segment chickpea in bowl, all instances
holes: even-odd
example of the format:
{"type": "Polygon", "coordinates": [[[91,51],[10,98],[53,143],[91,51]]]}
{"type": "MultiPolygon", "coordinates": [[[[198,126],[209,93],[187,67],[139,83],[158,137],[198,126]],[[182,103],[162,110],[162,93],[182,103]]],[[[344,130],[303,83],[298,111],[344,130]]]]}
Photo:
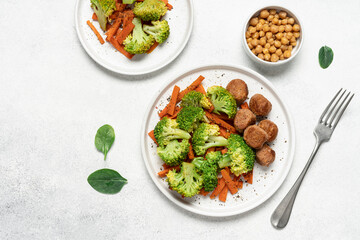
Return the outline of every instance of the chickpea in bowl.
{"type": "Polygon", "coordinates": [[[256,61],[265,64],[281,64],[286,62],[295,57],[295,56],[301,48],[303,36],[301,26],[298,19],[288,10],[281,7],[272,6],[261,9],[251,16],[248,20],[244,30],[244,46],[246,51],[251,58],[256,61]]]}

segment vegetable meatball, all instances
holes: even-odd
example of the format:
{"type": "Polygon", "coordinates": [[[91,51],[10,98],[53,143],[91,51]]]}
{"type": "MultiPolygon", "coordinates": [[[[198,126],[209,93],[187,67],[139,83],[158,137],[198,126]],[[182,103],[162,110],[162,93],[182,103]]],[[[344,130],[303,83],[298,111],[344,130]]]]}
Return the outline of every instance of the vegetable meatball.
{"type": "Polygon", "coordinates": [[[268,135],[263,129],[256,125],[252,125],[248,127],[247,127],[244,132],[244,139],[249,146],[253,148],[258,149],[262,148],[264,144],[268,139],[268,135]]]}
{"type": "Polygon", "coordinates": [[[273,161],[274,163],[275,157],[276,155],[274,150],[272,148],[265,144],[261,149],[256,152],[256,160],[260,165],[268,167],[273,161]]]}
{"type": "Polygon", "coordinates": [[[256,123],[256,116],[248,109],[239,109],[236,114],[234,121],[234,125],[236,130],[241,133],[245,130],[248,126],[253,125],[256,123]]]}
{"type": "Polygon", "coordinates": [[[269,142],[270,142],[274,141],[277,136],[278,132],[278,128],[276,124],[273,122],[269,120],[263,120],[259,122],[258,126],[263,129],[267,133],[269,138],[268,141],[269,142]]]}
{"type": "Polygon", "coordinates": [[[226,88],[233,96],[238,104],[240,105],[241,104],[247,99],[248,93],[248,89],[247,85],[243,80],[239,79],[232,79],[228,84],[226,88]]]}
{"type": "Polygon", "coordinates": [[[256,115],[261,116],[266,116],[271,111],[272,107],[272,106],[271,102],[262,95],[260,94],[256,94],[251,97],[249,105],[250,110],[256,115]]]}

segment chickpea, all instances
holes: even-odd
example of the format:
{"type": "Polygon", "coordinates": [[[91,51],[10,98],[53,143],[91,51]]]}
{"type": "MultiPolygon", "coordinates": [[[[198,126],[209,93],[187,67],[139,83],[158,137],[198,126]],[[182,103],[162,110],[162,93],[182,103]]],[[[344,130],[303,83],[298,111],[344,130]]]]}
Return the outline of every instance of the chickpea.
{"type": "Polygon", "coordinates": [[[293,36],[293,33],[292,32],[288,32],[286,35],[286,37],[289,41],[293,36]]]}
{"type": "Polygon", "coordinates": [[[274,45],[276,48],[280,48],[281,46],[281,42],[277,40],[275,40],[274,45]]]}
{"type": "Polygon", "coordinates": [[[252,38],[247,38],[247,43],[251,42],[252,40],[252,38]]]}
{"type": "Polygon", "coordinates": [[[275,44],[274,43],[274,39],[272,38],[271,38],[267,40],[267,44],[268,43],[271,45],[275,44]]]}
{"type": "Polygon", "coordinates": [[[288,20],[288,24],[289,24],[293,25],[295,22],[294,18],[289,18],[288,20]]]}
{"type": "Polygon", "coordinates": [[[259,38],[259,32],[256,32],[252,34],[252,38],[257,39],[259,38]]]}
{"type": "Polygon", "coordinates": [[[273,25],[271,21],[269,24],[268,22],[269,27],[271,27],[273,25]]]}
{"type": "Polygon", "coordinates": [[[282,25],[280,24],[282,24],[280,19],[279,18],[277,25],[280,26],[282,25]]]}
{"type": "Polygon", "coordinates": [[[282,53],[281,49],[277,49],[275,53],[277,55],[280,57],[282,54],[282,53]]]}
{"type": "Polygon", "coordinates": [[[264,47],[267,49],[268,49],[272,46],[271,45],[270,43],[266,43],[264,47]]]}
{"type": "Polygon", "coordinates": [[[252,49],[253,49],[253,44],[252,46],[251,42],[249,42],[248,45],[249,48],[252,49]]]}
{"type": "Polygon", "coordinates": [[[260,31],[259,34],[260,37],[264,37],[265,36],[265,32],[264,31],[260,31]]]}
{"type": "Polygon", "coordinates": [[[256,47],[259,43],[258,39],[253,39],[251,42],[252,46],[256,47]]]}
{"type": "Polygon", "coordinates": [[[253,54],[256,54],[255,49],[253,49],[251,50],[253,54]]]}
{"type": "Polygon", "coordinates": [[[260,18],[264,18],[263,19],[268,17],[270,14],[268,10],[262,10],[260,13],[260,18]]]}
{"type": "Polygon", "coordinates": [[[277,62],[279,60],[279,56],[275,54],[272,54],[271,57],[271,62],[277,62]]]}
{"type": "Polygon", "coordinates": [[[274,18],[278,18],[279,19],[280,18],[278,14],[276,14],[275,13],[274,18]]]}
{"type": "Polygon", "coordinates": [[[270,53],[275,53],[276,51],[276,47],[275,46],[271,46],[269,50],[270,53]]]}
{"type": "Polygon", "coordinates": [[[283,52],[287,50],[288,48],[288,46],[286,45],[282,45],[280,48],[283,52]]]}
{"type": "Polygon", "coordinates": [[[291,46],[295,47],[297,44],[296,40],[295,42],[291,42],[291,46]]]}
{"type": "Polygon", "coordinates": [[[283,34],[282,33],[278,33],[274,36],[276,36],[276,39],[281,40],[281,39],[283,36],[283,34]]]}
{"type": "MultiPolygon", "coordinates": [[[[289,24],[288,23],[285,27],[285,32],[289,32],[292,31],[293,27],[289,24]]],[[[250,30],[250,32],[251,32],[251,31],[250,30]]]]}
{"type": "Polygon", "coordinates": [[[284,60],[285,59],[283,54],[281,55],[280,55],[279,59],[282,60],[284,60]]]}
{"type": "Polygon", "coordinates": [[[260,23],[263,25],[265,24],[265,20],[264,19],[260,19],[259,22],[260,23]]]}
{"type": "Polygon", "coordinates": [[[281,11],[279,12],[279,16],[281,19],[285,19],[287,17],[287,13],[285,11],[281,11]]]}
{"type": "Polygon", "coordinates": [[[257,22],[259,22],[257,17],[253,18],[250,20],[250,25],[255,26],[259,23],[257,22]]]}
{"type": "Polygon", "coordinates": [[[258,57],[263,60],[264,60],[264,56],[261,52],[259,55],[258,53],[258,57]]]}
{"type": "Polygon", "coordinates": [[[296,39],[294,35],[290,40],[291,43],[296,42],[296,39]]]}
{"type": "Polygon", "coordinates": [[[278,31],[278,26],[274,25],[272,25],[270,29],[273,34],[277,33],[278,31]]]}
{"type": "Polygon", "coordinates": [[[269,54],[269,49],[267,48],[263,48],[263,54],[269,54]]]}
{"type": "Polygon", "coordinates": [[[256,25],[256,30],[258,31],[262,30],[263,26],[263,24],[259,23],[256,25]]]}
{"type": "Polygon", "coordinates": [[[299,32],[300,30],[300,26],[298,24],[294,24],[292,28],[294,32],[299,32]]]}
{"type": "Polygon", "coordinates": [[[249,38],[251,35],[249,31],[246,31],[246,35],[245,33],[246,38],[249,38]]]}
{"type": "Polygon", "coordinates": [[[272,21],[272,23],[277,25],[279,21],[279,19],[278,18],[274,18],[272,21]]]}
{"type": "Polygon", "coordinates": [[[279,32],[281,33],[285,31],[285,26],[281,25],[280,27],[279,25],[279,32]]]}
{"type": "Polygon", "coordinates": [[[269,24],[269,21],[265,20],[265,24],[269,24]]]}
{"type": "Polygon", "coordinates": [[[293,48],[292,46],[288,46],[287,50],[289,50],[291,52],[293,48]]]}
{"type": "Polygon", "coordinates": [[[300,37],[300,33],[299,32],[295,32],[293,33],[295,37],[295,38],[299,38],[300,37]]]}
{"type": "Polygon", "coordinates": [[[287,50],[288,51],[285,51],[283,55],[284,55],[284,59],[285,57],[286,59],[291,57],[291,51],[287,50]]]}
{"type": "Polygon", "coordinates": [[[261,46],[265,46],[266,42],[266,38],[265,37],[261,37],[263,38],[260,38],[259,43],[261,46]]]}
{"type": "Polygon", "coordinates": [[[270,28],[268,24],[264,24],[263,27],[263,31],[266,32],[270,31],[270,28]]]}
{"type": "Polygon", "coordinates": [[[261,45],[257,45],[255,49],[256,54],[257,54],[261,53],[263,49],[261,45]]]}
{"type": "Polygon", "coordinates": [[[268,53],[264,55],[264,59],[267,61],[269,61],[271,57],[269,53],[268,53]]]}
{"type": "Polygon", "coordinates": [[[255,33],[256,32],[256,28],[251,26],[248,28],[248,29],[251,34],[255,33]]]}
{"type": "Polygon", "coordinates": [[[282,25],[287,25],[288,24],[288,20],[286,19],[282,19],[284,20],[281,20],[282,25]]]}
{"type": "MultiPolygon", "coordinates": [[[[283,45],[287,45],[289,42],[289,41],[286,37],[282,37],[284,38],[281,38],[281,42],[283,45]]],[[[254,40],[253,39],[253,41],[254,41],[254,40]]]]}
{"type": "Polygon", "coordinates": [[[267,19],[270,23],[273,19],[275,17],[273,16],[275,15],[269,15],[267,19]]]}
{"type": "Polygon", "coordinates": [[[274,9],[270,9],[272,10],[269,10],[269,13],[272,15],[274,15],[278,12],[274,9]]]}
{"type": "Polygon", "coordinates": [[[267,32],[265,35],[267,39],[269,39],[273,37],[273,34],[271,32],[267,32]]]}

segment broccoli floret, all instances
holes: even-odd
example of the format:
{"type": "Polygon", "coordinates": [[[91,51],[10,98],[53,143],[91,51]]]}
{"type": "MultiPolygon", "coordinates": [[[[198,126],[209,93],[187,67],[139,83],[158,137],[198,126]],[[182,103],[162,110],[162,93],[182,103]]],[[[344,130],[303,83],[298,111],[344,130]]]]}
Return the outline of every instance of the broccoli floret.
{"type": "Polygon", "coordinates": [[[169,144],[172,140],[177,139],[186,139],[186,140],[190,139],[191,135],[187,132],[178,128],[178,124],[175,120],[165,117],[160,121],[159,121],[154,129],[154,135],[156,140],[160,147],[164,147],[164,146],[169,144]]]}
{"type": "Polygon", "coordinates": [[[164,147],[160,147],[160,145],[157,149],[157,153],[162,160],[168,165],[170,166],[174,166],[178,165],[186,158],[189,151],[190,144],[188,140],[182,140],[184,141],[180,142],[177,140],[172,140],[169,144],[164,147]]]}
{"type": "Polygon", "coordinates": [[[186,197],[192,197],[197,194],[198,194],[203,185],[203,178],[196,170],[195,165],[191,163],[183,162],[181,166],[181,169],[178,173],[174,170],[170,170],[167,175],[167,180],[169,185],[171,189],[176,191],[180,194],[186,197]]]}
{"type": "Polygon", "coordinates": [[[253,148],[249,147],[241,136],[236,134],[231,134],[229,138],[228,139],[228,154],[230,155],[231,161],[231,172],[235,174],[233,175],[239,176],[239,175],[250,171],[253,169],[255,160],[255,152],[251,149],[253,148]]]}
{"type": "Polygon", "coordinates": [[[202,108],[189,106],[190,107],[186,107],[182,108],[178,114],[176,121],[178,122],[179,126],[179,128],[188,132],[192,132],[193,130],[197,128],[200,123],[200,121],[205,120],[205,113],[203,109],[202,108]]]}
{"type": "Polygon", "coordinates": [[[224,88],[220,86],[212,86],[207,89],[207,95],[211,102],[214,106],[214,108],[213,112],[217,114],[219,114],[222,112],[228,115],[229,118],[234,118],[236,114],[237,110],[237,106],[236,101],[232,95],[224,88]]]}
{"type": "Polygon", "coordinates": [[[105,31],[106,31],[106,27],[108,22],[109,22],[109,17],[116,9],[116,1],[114,0],[90,0],[91,2],[91,6],[93,9],[98,19],[98,21],[102,30],[105,31]]]}
{"type": "Polygon", "coordinates": [[[211,147],[214,147],[227,146],[228,142],[224,137],[220,136],[219,135],[219,131],[220,129],[218,125],[213,125],[206,123],[201,123],[197,129],[194,132],[192,140],[194,150],[197,155],[201,155],[205,154],[206,150],[211,147]]]}
{"type": "Polygon", "coordinates": [[[209,110],[212,105],[208,98],[201,93],[196,91],[191,91],[185,95],[182,99],[181,103],[181,107],[186,107],[188,106],[201,107],[209,110]]]}
{"type": "Polygon", "coordinates": [[[134,7],[133,11],[136,16],[140,18],[144,21],[154,21],[158,20],[163,16],[165,15],[168,9],[167,8],[165,3],[159,0],[145,0],[142,2],[135,3],[135,7],[134,7]]]}
{"type": "Polygon", "coordinates": [[[203,157],[199,157],[195,158],[192,162],[200,172],[201,172],[204,179],[204,190],[208,192],[213,191],[217,185],[218,181],[218,164],[219,160],[223,157],[220,151],[215,151],[217,152],[211,152],[206,155],[206,161],[203,157]]]}
{"type": "Polygon", "coordinates": [[[231,161],[230,155],[229,153],[225,153],[225,155],[224,153],[218,163],[219,167],[219,168],[223,168],[231,166],[232,159],[231,161]]]}
{"type": "Polygon", "coordinates": [[[163,21],[152,21],[153,26],[149,25],[143,25],[143,30],[148,34],[152,35],[155,39],[155,41],[161,44],[162,43],[167,39],[170,33],[170,29],[167,21],[165,20],[161,20],[163,21]]]}
{"type": "Polygon", "coordinates": [[[142,54],[147,52],[154,43],[155,41],[153,36],[149,35],[148,35],[143,31],[142,26],[141,20],[138,18],[134,18],[132,22],[135,26],[131,35],[130,33],[127,38],[123,41],[124,46],[125,45],[124,49],[128,52],[132,54],[142,54]]]}

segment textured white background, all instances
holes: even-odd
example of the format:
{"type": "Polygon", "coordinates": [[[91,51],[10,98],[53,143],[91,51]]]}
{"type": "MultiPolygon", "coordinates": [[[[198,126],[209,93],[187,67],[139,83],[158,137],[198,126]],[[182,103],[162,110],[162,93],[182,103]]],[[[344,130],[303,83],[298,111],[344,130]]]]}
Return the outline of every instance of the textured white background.
{"type": "Polygon", "coordinates": [[[24,1],[2,0],[0,11],[0,198],[0,239],[232,239],[237,238],[260,239],[356,239],[360,234],[360,195],[358,150],[360,146],[359,133],[360,100],[359,53],[360,33],[358,27],[360,1],[317,1],[311,0],[274,2],[294,10],[301,19],[306,34],[303,49],[292,63],[277,69],[269,70],[260,68],[249,60],[241,45],[241,33],[244,21],[252,11],[264,5],[269,1],[247,1],[229,0],[222,3],[212,0],[195,0],[195,21],[193,34],[185,50],[174,62],[164,69],[155,73],[138,77],[130,77],[114,74],[100,67],[89,58],[78,41],[74,26],[74,1],[48,1],[42,0],[24,1]],[[146,172],[140,153],[140,128],[146,107],[163,83],[172,79],[177,72],[204,63],[229,63],[247,66],[266,76],[277,88],[289,106],[295,120],[297,135],[297,147],[293,166],[283,186],[271,199],[256,209],[243,215],[220,219],[203,217],[186,212],[168,201],[157,189],[146,172]],[[341,86],[351,89],[357,93],[329,143],[323,145],[310,169],[297,198],[289,224],[284,230],[278,231],[271,227],[269,219],[273,210],[291,186],[302,169],[314,145],[313,128],[321,112],[332,96],[341,86]],[[94,191],[86,181],[87,176],[95,170],[106,166],[117,170],[130,181],[119,194],[112,196],[102,195],[94,191]],[[97,128],[107,122],[115,128],[116,140],[110,152],[106,164],[102,159],[102,154],[96,151],[93,141],[97,128]],[[317,57],[318,49],[325,44],[332,47],[335,53],[334,63],[326,70],[319,68],[317,57]]]}

